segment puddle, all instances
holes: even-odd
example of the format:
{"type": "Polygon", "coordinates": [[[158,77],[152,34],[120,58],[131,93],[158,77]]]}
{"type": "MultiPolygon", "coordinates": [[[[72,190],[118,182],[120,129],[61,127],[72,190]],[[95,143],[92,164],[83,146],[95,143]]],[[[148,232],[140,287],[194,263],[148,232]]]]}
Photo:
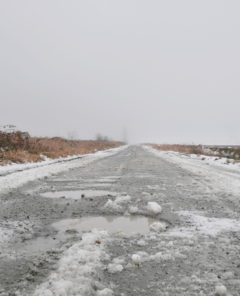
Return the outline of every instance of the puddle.
{"type": "Polygon", "coordinates": [[[56,248],[59,241],[49,236],[50,237],[39,237],[22,243],[16,244],[15,248],[17,251],[17,252],[29,254],[36,253],[40,253],[45,252],[54,248],[56,248]]]}
{"type": "Polygon", "coordinates": [[[105,230],[111,233],[116,233],[121,232],[127,235],[131,235],[136,233],[143,234],[149,233],[151,224],[158,221],[154,219],[141,216],[120,217],[112,216],[107,216],[103,217],[99,216],[100,217],[84,217],[77,219],[64,219],[51,225],[60,232],[64,232],[68,230],[76,230],[79,232],[86,231],[90,231],[93,229],[105,230]]]}
{"type": "Polygon", "coordinates": [[[41,196],[49,198],[60,198],[73,199],[78,200],[82,198],[88,198],[105,196],[112,195],[110,196],[115,196],[118,194],[115,192],[111,192],[104,190],[71,190],[67,191],[53,191],[42,193],[41,196]]]}
{"type": "Polygon", "coordinates": [[[60,232],[57,233],[53,235],[46,236],[42,236],[35,238],[23,241],[15,244],[14,248],[17,253],[20,253],[29,255],[34,254],[45,253],[45,252],[58,249],[72,237],[74,237],[79,234],[78,233],[77,231],[71,230],[70,231],[60,232]]]}

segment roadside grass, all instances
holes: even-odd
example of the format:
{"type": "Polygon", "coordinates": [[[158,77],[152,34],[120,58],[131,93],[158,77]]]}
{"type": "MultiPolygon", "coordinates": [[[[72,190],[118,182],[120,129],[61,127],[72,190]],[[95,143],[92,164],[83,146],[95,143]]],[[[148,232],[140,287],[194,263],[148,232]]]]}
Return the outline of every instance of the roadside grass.
{"type": "Polygon", "coordinates": [[[164,151],[171,151],[178,152],[186,154],[203,154],[203,150],[201,146],[189,145],[180,145],[176,144],[174,145],[170,145],[166,144],[162,145],[152,144],[153,148],[164,151]]]}
{"type": "Polygon", "coordinates": [[[158,150],[167,151],[172,151],[181,153],[186,154],[194,154],[199,155],[212,156],[218,158],[226,158],[230,160],[231,159],[239,163],[240,159],[240,146],[230,146],[198,145],[190,145],[168,144],[164,144],[160,145],[156,144],[147,144],[158,150]]]}
{"type": "Polygon", "coordinates": [[[43,137],[45,138],[29,137],[31,136],[26,137],[21,135],[21,132],[15,132],[10,134],[6,133],[0,132],[0,165],[5,165],[13,163],[38,162],[43,160],[47,157],[53,159],[74,155],[94,153],[98,151],[103,150],[115,148],[120,146],[124,144],[120,142],[110,141],[79,140],[68,140],[63,138],[57,137],[51,138],[43,137]]]}

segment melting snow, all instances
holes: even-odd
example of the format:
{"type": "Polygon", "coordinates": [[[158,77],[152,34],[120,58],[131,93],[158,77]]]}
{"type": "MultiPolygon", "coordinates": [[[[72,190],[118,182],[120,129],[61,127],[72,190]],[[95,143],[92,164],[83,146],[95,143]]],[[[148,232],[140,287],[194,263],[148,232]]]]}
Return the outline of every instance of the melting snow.
{"type": "Polygon", "coordinates": [[[129,195],[124,195],[122,196],[118,196],[114,201],[110,199],[108,199],[108,200],[104,206],[106,208],[117,210],[120,210],[122,205],[126,203],[130,202],[131,198],[129,195]]]}
{"type": "Polygon", "coordinates": [[[190,223],[190,227],[174,228],[168,232],[169,235],[184,236],[192,236],[196,234],[198,234],[210,236],[216,236],[222,232],[236,231],[240,231],[240,222],[239,220],[224,218],[210,218],[186,211],[185,211],[178,212],[179,215],[185,217],[190,223]]]}
{"type": "Polygon", "coordinates": [[[221,161],[215,161],[216,157],[211,157],[192,155],[187,155],[176,152],[168,151],[160,151],[148,146],[143,146],[144,149],[150,152],[159,157],[161,157],[170,162],[174,163],[187,170],[193,173],[207,178],[207,182],[211,182],[213,186],[213,190],[223,191],[235,194],[238,196],[240,191],[240,184],[239,179],[240,167],[239,163],[231,164],[225,164],[221,161]]]}
{"type": "MultiPolygon", "coordinates": [[[[47,281],[37,287],[33,295],[38,296],[69,295],[67,296],[82,295],[96,295],[93,286],[98,286],[94,280],[95,277],[97,277],[98,269],[102,268],[101,260],[108,257],[104,250],[104,245],[108,238],[107,232],[101,231],[93,231],[93,232],[84,234],[81,241],[75,244],[64,252],[63,257],[59,260],[58,269],[48,277],[47,281]]],[[[110,290],[105,287],[97,292],[97,295],[112,295],[110,290]]],[[[99,282],[99,288],[101,285],[99,282]]]]}
{"type": "Polygon", "coordinates": [[[159,232],[166,231],[167,227],[167,225],[165,223],[161,222],[155,222],[150,225],[150,230],[155,232],[159,232]]]}
{"type": "Polygon", "coordinates": [[[154,214],[158,214],[162,212],[162,208],[161,207],[158,203],[154,202],[148,202],[147,206],[147,210],[151,213],[154,214]]]}

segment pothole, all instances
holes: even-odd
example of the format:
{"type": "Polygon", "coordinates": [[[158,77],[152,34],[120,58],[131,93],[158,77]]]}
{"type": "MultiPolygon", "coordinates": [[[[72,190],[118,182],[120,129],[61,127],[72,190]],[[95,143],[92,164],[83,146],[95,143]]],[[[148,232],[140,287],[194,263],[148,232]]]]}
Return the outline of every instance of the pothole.
{"type": "Polygon", "coordinates": [[[166,228],[167,226],[165,222],[161,222],[154,219],[141,216],[132,216],[126,217],[122,216],[118,217],[114,216],[96,216],[92,217],[92,216],[84,217],[77,219],[64,219],[51,225],[60,232],[65,232],[70,230],[74,230],[79,232],[90,231],[94,229],[102,230],[106,230],[110,233],[117,233],[119,232],[127,235],[140,234],[145,234],[151,231],[156,231],[156,226],[154,230],[153,225],[161,225],[166,228]]]}
{"type": "Polygon", "coordinates": [[[19,254],[23,254],[31,256],[33,254],[39,254],[59,248],[68,241],[74,238],[79,238],[80,233],[91,231],[94,229],[105,230],[114,235],[115,234],[119,235],[119,233],[128,236],[139,234],[146,234],[152,232],[158,232],[165,231],[168,226],[167,222],[160,221],[152,218],[141,216],[93,216],[88,216],[77,219],[66,219],[56,222],[51,225],[58,232],[53,235],[43,236],[45,237],[39,237],[23,241],[15,244],[14,251],[19,254]]]}
{"type": "Polygon", "coordinates": [[[115,196],[118,194],[115,192],[111,192],[104,190],[70,190],[68,191],[53,191],[42,193],[41,192],[41,196],[49,198],[60,198],[73,199],[78,200],[82,198],[89,198],[107,196],[115,196]]]}
{"type": "Polygon", "coordinates": [[[32,254],[38,253],[42,253],[48,251],[52,249],[57,248],[59,241],[59,240],[54,237],[48,236],[46,237],[38,237],[34,239],[28,240],[21,243],[17,243],[15,246],[15,250],[19,253],[32,254]]]}

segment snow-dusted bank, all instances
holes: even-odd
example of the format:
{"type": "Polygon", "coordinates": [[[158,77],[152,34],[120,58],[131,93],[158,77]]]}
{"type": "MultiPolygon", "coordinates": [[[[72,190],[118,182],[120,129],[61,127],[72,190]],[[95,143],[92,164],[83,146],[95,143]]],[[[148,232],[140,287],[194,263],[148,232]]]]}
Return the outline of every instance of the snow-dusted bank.
{"type": "Polygon", "coordinates": [[[209,182],[210,181],[214,184],[216,189],[231,193],[232,194],[239,194],[240,190],[240,163],[228,163],[225,158],[219,159],[216,160],[216,157],[201,155],[197,156],[192,154],[188,155],[176,152],[168,151],[163,151],[157,150],[149,146],[142,146],[145,150],[152,153],[157,156],[177,165],[182,168],[187,170],[195,174],[201,175],[205,181],[209,182]]]}
{"type": "Polygon", "coordinates": [[[186,154],[178,152],[172,151],[164,151],[155,149],[149,146],[143,146],[144,149],[153,153],[158,156],[162,156],[166,158],[168,158],[168,160],[177,161],[181,158],[181,161],[195,160],[195,166],[197,163],[220,167],[227,169],[237,170],[240,174],[240,163],[235,161],[235,160],[224,157],[210,156],[204,155],[190,154],[186,154]]]}
{"type": "Polygon", "coordinates": [[[111,149],[97,152],[93,154],[71,156],[64,158],[54,159],[56,160],[47,159],[44,161],[36,163],[16,164],[5,166],[0,168],[0,193],[4,193],[10,190],[18,187],[30,181],[35,181],[33,180],[39,179],[71,169],[84,166],[96,160],[104,158],[115,154],[128,147],[129,146],[122,146],[120,147],[111,149]]]}

